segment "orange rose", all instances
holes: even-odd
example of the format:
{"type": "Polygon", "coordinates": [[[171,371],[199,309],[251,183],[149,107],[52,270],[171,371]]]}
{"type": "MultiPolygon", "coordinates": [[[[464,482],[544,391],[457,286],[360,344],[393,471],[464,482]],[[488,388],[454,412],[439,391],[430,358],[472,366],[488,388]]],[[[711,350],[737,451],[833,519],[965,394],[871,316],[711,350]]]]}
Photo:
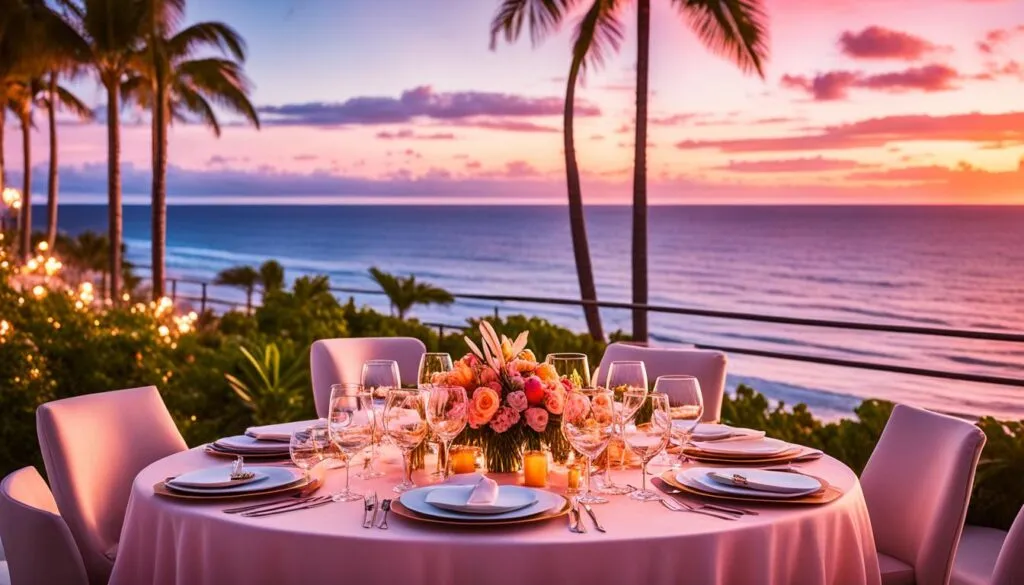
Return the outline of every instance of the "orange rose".
{"type": "Polygon", "coordinates": [[[500,405],[500,399],[498,393],[494,390],[488,387],[479,387],[473,393],[472,408],[477,412],[478,418],[485,421],[491,419],[497,411],[500,405]]]}
{"type": "Polygon", "coordinates": [[[534,374],[546,383],[551,384],[557,383],[559,380],[558,374],[554,367],[550,364],[545,363],[538,366],[534,374]]]}
{"type": "Polygon", "coordinates": [[[469,389],[473,386],[475,378],[474,371],[468,366],[462,363],[457,363],[453,369],[448,373],[447,378],[448,383],[457,386],[469,389]]]}
{"type": "Polygon", "coordinates": [[[533,350],[525,349],[517,356],[519,360],[524,360],[532,362],[536,362],[537,360],[535,354],[531,351],[533,350]]]}

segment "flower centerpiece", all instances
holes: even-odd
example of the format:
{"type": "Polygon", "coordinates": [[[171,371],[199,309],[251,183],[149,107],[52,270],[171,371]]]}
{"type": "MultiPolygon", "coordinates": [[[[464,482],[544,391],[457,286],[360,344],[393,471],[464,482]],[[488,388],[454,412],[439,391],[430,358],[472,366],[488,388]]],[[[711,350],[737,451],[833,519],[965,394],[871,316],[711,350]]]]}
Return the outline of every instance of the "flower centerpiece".
{"type": "Polygon", "coordinates": [[[571,450],[561,433],[560,421],[570,382],[561,380],[553,366],[538,362],[533,352],[527,348],[528,332],[521,332],[514,341],[503,335],[499,336],[489,322],[481,321],[479,328],[483,341],[479,345],[467,336],[466,341],[470,351],[455,363],[451,371],[434,375],[434,383],[465,387],[469,400],[467,416],[468,425],[459,438],[460,442],[482,446],[488,471],[498,473],[518,471],[522,464],[522,449],[537,450],[547,446],[556,461],[564,462],[571,450]]]}

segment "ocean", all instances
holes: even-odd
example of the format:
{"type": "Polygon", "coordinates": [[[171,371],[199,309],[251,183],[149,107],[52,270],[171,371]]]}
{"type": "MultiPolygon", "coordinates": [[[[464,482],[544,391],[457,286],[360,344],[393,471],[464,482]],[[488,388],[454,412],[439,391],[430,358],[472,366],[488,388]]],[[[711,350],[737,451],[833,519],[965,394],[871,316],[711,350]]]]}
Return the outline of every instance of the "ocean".
{"type": "MultiPolygon", "coordinates": [[[[799,317],[1024,332],[1024,207],[652,206],[649,233],[650,302],[654,304],[799,317]]],[[[210,279],[222,268],[277,258],[284,265],[289,279],[306,274],[328,274],[334,286],[373,288],[366,270],[373,265],[390,272],[408,274],[457,292],[578,298],[566,208],[549,206],[208,206],[170,207],[167,261],[169,276],[210,279]]],[[[651,314],[650,327],[654,344],[702,343],[1019,378],[1024,378],[1024,344],[824,329],[694,317],[651,314]]],[[[730,356],[729,384],[748,383],[774,400],[807,403],[814,413],[829,419],[847,415],[863,398],[885,398],[958,414],[1024,419],[1024,389],[735,355],[730,356]]],[[[593,206],[587,210],[589,238],[600,300],[630,300],[630,208],[593,206]]],[[[149,208],[125,206],[126,257],[137,264],[149,264],[149,208]]],[[[468,317],[493,313],[495,303],[464,301],[450,307],[417,307],[412,314],[423,321],[460,324],[468,317]]],[[[579,307],[503,303],[498,312],[534,314],[578,331],[586,330],[579,307]]],[[[59,223],[63,231],[106,230],[106,211],[103,206],[61,206],[59,223]]],[[[606,331],[631,328],[629,311],[602,310],[606,331]]],[[[210,295],[243,302],[241,292],[215,287],[210,295]]],[[[387,310],[383,297],[362,295],[356,301],[387,310]]],[[[179,292],[195,295],[195,288],[179,285],[179,292]]]]}

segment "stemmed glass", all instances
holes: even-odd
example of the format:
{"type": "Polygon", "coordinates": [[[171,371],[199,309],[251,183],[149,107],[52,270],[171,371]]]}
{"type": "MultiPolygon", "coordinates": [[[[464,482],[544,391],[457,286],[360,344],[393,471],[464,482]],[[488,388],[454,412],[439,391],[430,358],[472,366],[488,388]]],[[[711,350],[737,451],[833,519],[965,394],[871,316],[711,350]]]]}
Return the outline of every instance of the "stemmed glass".
{"type": "Polygon", "coordinates": [[[582,454],[586,461],[585,479],[586,483],[583,493],[577,500],[582,503],[591,504],[606,503],[608,500],[590,491],[592,461],[605,450],[614,433],[614,403],[612,391],[602,389],[574,389],[568,394],[562,417],[561,425],[563,434],[572,447],[582,454]]]}
{"type": "MultiPolygon", "coordinates": [[[[447,353],[431,353],[427,352],[421,358],[418,371],[418,389],[427,390],[432,384],[436,374],[447,372],[453,369],[452,357],[447,353]]],[[[435,471],[429,476],[434,479],[440,479],[444,477],[444,456],[441,441],[431,434],[430,441],[437,443],[438,449],[435,471]]]]}
{"type": "MultiPolygon", "coordinates": [[[[365,362],[362,369],[361,379],[362,387],[372,395],[373,416],[380,416],[383,409],[388,390],[401,388],[400,372],[397,362],[393,360],[370,360],[365,362]]],[[[362,472],[357,476],[361,479],[371,479],[382,477],[384,473],[376,469],[377,447],[382,434],[377,434],[371,444],[371,454],[362,472]]]]}
{"type": "MultiPolygon", "coordinates": [[[[328,423],[328,430],[331,440],[347,457],[350,462],[355,454],[363,450],[372,442],[375,424],[371,395],[363,390],[362,385],[352,384],[338,384],[332,386],[329,406],[328,423]]],[[[361,499],[361,495],[350,490],[350,473],[351,465],[346,465],[346,477],[344,490],[334,495],[334,501],[353,501],[361,499]]]]}
{"type": "Polygon", "coordinates": [[[423,396],[420,390],[402,389],[392,389],[388,393],[383,414],[383,423],[385,431],[394,443],[401,449],[403,460],[403,481],[393,488],[395,492],[402,493],[415,487],[412,478],[412,468],[410,460],[410,454],[426,437],[428,428],[424,416],[423,396]]]}
{"type": "Polygon", "coordinates": [[[666,375],[658,377],[655,383],[655,392],[663,393],[667,395],[671,404],[671,417],[673,421],[673,435],[679,439],[679,443],[683,450],[677,463],[686,463],[685,448],[697,426],[701,421],[704,411],[702,394],[699,382],[694,376],[686,375],[666,375]]]}
{"type": "Polygon", "coordinates": [[[631,419],[623,428],[623,437],[626,445],[642,459],[642,489],[631,493],[629,498],[641,501],[651,501],[660,499],[659,495],[648,490],[646,485],[647,467],[649,461],[666,448],[672,431],[672,424],[668,396],[655,392],[644,397],[644,402],[649,403],[651,412],[651,418],[649,422],[636,424],[636,411],[631,419]]]}
{"type": "Polygon", "coordinates": [[[448,478],[450,474],[449,453],[451,443],[467,425],[468,405],[468,399],[465,389],[461,387],[440,385],[434,385],[428,389],[426,404],[426,417],[430,428],[442,443],[445,464],[444,469],[444,479],[448,478]]]}
{"type": "Polygon", "coordinates": [[[304,479],[308,482],[310,478],[309,471],[323,460],[323,454],[314,434],[314,429],[310,428],[296,431],[292,433],[289,443],[289,451],[290,457],[293,463],[304,472],[304,479]]]}
{"type": "MultiPolygon", "coordinates": [[[[633,394],[641,397],[647,395],[648,380],[644,361],[615,361],[609,367],[606,379],[606,387],[625,399],[626,395],[633,394]]],[[[610,473],[612,462],[610,457],[606,457],[606,463],[603,477],[598,491],[603,494],[620,495],[631,492],[632,488],[615,484],[610,473]]],[[[622,426],[629,416],[636,413],[623,413],[621,408],[617,408],[615,415],[615,431],[618,439],[622,440],[622,426]]],[[[620,460],[620,467],[625,457],[625,445],[623,445],[620,460]]]]}
{"type": "Polygon", "coordinates": [[[592,388],[591,376],[587,354],[577,353],[552,353],[547,356],[545,361],[553,366],[559,377],[567,378],[574,386],[582,388],[592,388]]]}

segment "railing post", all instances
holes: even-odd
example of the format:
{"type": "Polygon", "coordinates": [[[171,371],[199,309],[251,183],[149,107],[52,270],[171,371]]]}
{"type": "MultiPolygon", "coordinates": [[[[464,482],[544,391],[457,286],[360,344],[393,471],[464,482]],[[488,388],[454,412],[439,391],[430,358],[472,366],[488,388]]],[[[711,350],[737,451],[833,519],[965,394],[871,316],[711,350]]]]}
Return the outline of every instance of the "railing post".
{"type": "Polygon", "coordinates": [[[498,306],[495,306],[494,309],[494,319],[496,320],[500,320],[499,310],[498,306]]]}
{"type": "Polygon", "coordinates": [[[443,324],[438,324],[438,329],[439,337],[442,338],[444,337],[445,328],[443,324]]]}
{"type": "Polygon", "coordinates": [[[171,279],[171,297],[172,303],[176,304],[176,300],[177,294],[176,295],[177,283],[177,279],[171,279]]]}
{"type": "Polygon", "coordinates": [[[200,314],[205,314],[206,310],[207,298],[207,283],[203,282],[201,285],[201,309],[200,314]]]}

